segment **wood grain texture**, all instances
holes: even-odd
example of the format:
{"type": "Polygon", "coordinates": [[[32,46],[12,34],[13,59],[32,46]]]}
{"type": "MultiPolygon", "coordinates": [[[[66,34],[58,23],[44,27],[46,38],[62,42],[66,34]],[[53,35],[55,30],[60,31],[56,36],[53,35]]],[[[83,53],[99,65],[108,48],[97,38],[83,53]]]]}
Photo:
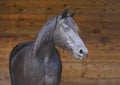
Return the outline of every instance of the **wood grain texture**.
{"type": "Polygon", "coordinates": [[[62,49],[58,47],[57,47],[61,55],[61,59],[63,63],[63,71],[62,76],[61,85],[119,85],[120,83],[120,67],[119,69],[120,61],[120,6],[120,0],[68,0],[34,0],[0,0],[0,85],[10,85],[9,70],[8,71],[9,60],[9,56],[11,51],[14,46],[21,42],[30,41],[34,40],[35,38],[46,21],[53,16],[60,14],[66,6],[69,6],[70,8],[69,12],[76,8],[77,12],[74,18],[80,29],[79,33],[81,37],[84,41],[89,51],[89,55],[87,59],[85,60],[79,60],[75,59],[73,55],[62,49]]]}

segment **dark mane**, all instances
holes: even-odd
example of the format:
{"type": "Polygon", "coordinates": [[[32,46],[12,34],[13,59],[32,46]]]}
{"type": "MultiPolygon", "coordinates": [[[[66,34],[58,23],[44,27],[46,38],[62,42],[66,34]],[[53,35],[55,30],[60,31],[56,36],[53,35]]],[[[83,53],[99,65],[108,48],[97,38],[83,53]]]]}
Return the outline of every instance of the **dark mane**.
{"type": "Polygon", "coordinates": [[[34,40],[33,54],[35,54],[35,53],[38,48],[39,47],[41,47],[38,45],[41,45],[46,42],[50,39],[52,39],[49,37],[52,37],[52,34],[54,30],[56,27],[57,21],[57,17],[59,16],[55,16],[53,17],[47,21],[41,29],[41,30],[38,35],[35,41],[34,40]]]}

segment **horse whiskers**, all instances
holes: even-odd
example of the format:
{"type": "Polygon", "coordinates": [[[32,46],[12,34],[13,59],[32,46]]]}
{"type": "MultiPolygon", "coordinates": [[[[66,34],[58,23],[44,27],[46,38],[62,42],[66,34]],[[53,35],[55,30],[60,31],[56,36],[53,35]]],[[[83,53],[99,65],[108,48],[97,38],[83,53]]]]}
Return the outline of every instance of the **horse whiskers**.
{"type": "Polygon", "coordinates": [[[82,59],[81,61],[82,65],[84,67],[84,71],[85,73],[88,69],[88,68],[87,64],[88,66],[87,59],[82,59]]]}

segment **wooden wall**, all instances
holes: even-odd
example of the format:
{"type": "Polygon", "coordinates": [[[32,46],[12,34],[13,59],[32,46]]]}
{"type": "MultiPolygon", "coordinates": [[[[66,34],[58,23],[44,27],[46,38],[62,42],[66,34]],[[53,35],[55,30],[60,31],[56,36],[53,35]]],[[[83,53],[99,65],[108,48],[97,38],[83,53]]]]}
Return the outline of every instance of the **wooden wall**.
{"type": "Polygon", "coordinates": [[[81,30],[80,35],[84,41],[89,50],[89,55],[86,61],[83,61],[77,60],[69,53],[60,49],[60,50],[62,57],[63,66],[62,81],[61,85],[119,85],[120,83],[120,0],[0,0],[0,85],[10,85],[8,66],[8,60],[10,52],[15,45],[23,41],[29,41],[34,39],[39,32],[40,29],[43,25],[49,18],[62,12],[65,6],[70,6],[70,11],[77,7],[77,13],[75,17],[74,17],[80,29],[81,30]]]}

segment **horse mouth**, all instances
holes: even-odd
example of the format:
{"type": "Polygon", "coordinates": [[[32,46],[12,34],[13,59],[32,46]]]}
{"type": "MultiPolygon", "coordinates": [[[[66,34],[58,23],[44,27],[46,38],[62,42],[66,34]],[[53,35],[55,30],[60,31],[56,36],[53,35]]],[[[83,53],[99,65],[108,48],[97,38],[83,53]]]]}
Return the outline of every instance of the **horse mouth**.
{"type": "Polygon", "coordinates": [[[81,59],[79,60],[86,59],[88,55],[86,54],[79,54],[73,53],[73,54],[76,59],[81,59]]]}

